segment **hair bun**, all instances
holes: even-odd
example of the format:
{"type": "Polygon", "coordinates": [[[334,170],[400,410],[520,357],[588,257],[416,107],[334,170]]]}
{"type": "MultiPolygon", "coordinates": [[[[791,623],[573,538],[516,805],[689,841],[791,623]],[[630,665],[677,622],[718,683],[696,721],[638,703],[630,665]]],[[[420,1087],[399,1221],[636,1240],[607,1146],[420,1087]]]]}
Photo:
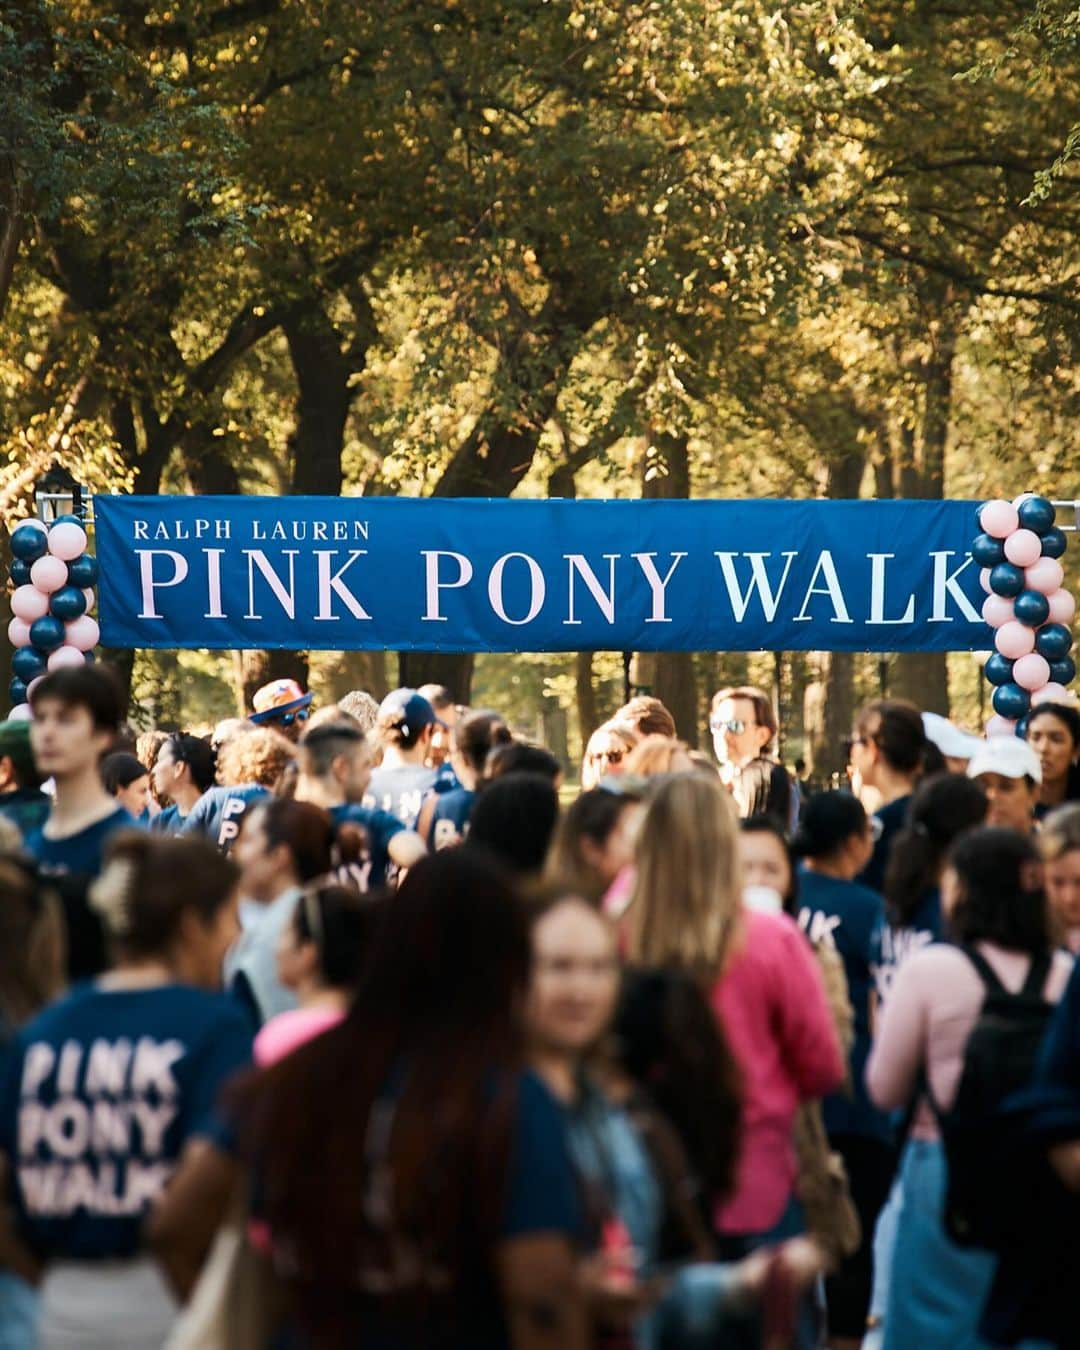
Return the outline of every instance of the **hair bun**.
{"type": "Polygon", "coordinates": [[[88,902],[90,907],[102,920],[110,936],[122,939],[131,932],[132,902],[139,871],[138,861],[130,855],[130,851],[126,849],[109,861],[97,879],[92,882],[88,890],[88,902]]]}

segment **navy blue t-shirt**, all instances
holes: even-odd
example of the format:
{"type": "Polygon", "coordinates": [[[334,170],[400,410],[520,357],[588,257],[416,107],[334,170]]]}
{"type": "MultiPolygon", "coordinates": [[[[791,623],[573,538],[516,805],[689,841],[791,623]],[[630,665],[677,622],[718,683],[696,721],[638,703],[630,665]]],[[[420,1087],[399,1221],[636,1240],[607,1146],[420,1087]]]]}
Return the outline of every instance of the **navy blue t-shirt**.
{"type": "Polygon", "coordinates": [[[406,828],[402,821],[388,811],[367,807],[352,802],[329,809],[335,826],[348,822],[359,824],[366,832],[368,840],[368,854],[362,865],[361,875],[355,879],[360,891],[373,890],[385,885],[390,868],[389,843],[394,836],[406,828]]]}
{"type": "Polygon", "coordinates": [[[145,1214],[165,1187],[186,1143],[195,1136],[215,1137],[216,1104],[223,1082],[251,1059],[252,1029],[232,999],[181,985],[107,991],[87,982],[40,1014],[19,1033],[6,1055],[0,1080],[0,1147],[10,1162],[10,1186],[22,1235],[39,1256],[80,1260],[130,1257],[138,1249],[145,1214]]]}
{"type": "Polygon", "coordinates": [[[880,963],[875,977],[879,997],[884,1003],[900,965],[917,951],[943,939],[943,928],[940,895],[938,887],[930,887],[923,895],[909,923],[903,926],[887,925],[882,936],[880,963]]]}
{"type": "Polygon", "coordinates": [[[97,823],[64,838],[54,839],[46,837],[43,826],[27,836],[25,842],[27,850],[37,861],[42,875],[49,878],[58,893],[64,912],[67,941],[67,972],[70,982],[100,974],[109,965],[103,929],[99,918],[89,907],[87,896],[89,885],[101,872],[105,847],[110,837],[119,830],[139,828],[138,823],[125,809],[118,808],[97,823]]]}
{"type": "Polygon", "coordinates": [[[435,851],[460,844],[467,834],[469,821],[476,798],[475,792],[460,786],[437,796],[435,803],[426,842],[429,848],[435,851]]]}
{"type": "Polygon", "coordinates": [[[844,1091],[825,1097],[823,1105],[824,1122],[828,1135],[853,1134],[889,1139],[888,1117],[871,1105],[864,1082],[866,1062],[871,1048],[870,1001],[876,969],[880,961],[882,936],[885,924],[883,901],[879,894],[856,882],[844,881],[802,867],[799,876],[800,924],[812,939],[834,946],[843,960],[854,1017],[854,1041],[850,1057],[851,1095],[844,1091]]]}
{"type": "Polygon", "coordinates": [[[907,795],[893,801],[874,813],[872,824],[875,834],[874,850],[870,861],[856,880],[880,894],[883,890],[886,869],[894,838],[904,826],[911,797],[907,795]]]}
{"type": "Polygon", "coordinates": [[[238,837],[243,817],[252,803],[270,796],[269,790],[259,784],[251,783],[234,786],[218,786],[210,788],[199,798],[183,823],[181,833],[198,833],[209,839],[227,854],[238,837]]]}
{"type": "Polygon", "coordinates": [[[178,807],[174,804],[163,808],[157,815],[151,818],[149,827],[152,832],[172,836],[182,832],[186,818],[180,814],[178,807]]]}

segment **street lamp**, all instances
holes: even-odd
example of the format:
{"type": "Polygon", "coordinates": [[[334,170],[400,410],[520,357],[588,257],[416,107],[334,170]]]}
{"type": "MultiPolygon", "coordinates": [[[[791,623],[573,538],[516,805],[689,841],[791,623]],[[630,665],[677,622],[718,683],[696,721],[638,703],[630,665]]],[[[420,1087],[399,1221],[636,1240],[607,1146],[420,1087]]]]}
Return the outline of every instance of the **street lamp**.
{"type": "Polygon", "coordinates": [[[62,516],[73,515],[81,519],[85,511],[84,500],[85,489],[60,462],[54,462],[50,468],[38,481],[35,487],[35,503],[37,516],[43,523],[50,524],[62,516]]]}

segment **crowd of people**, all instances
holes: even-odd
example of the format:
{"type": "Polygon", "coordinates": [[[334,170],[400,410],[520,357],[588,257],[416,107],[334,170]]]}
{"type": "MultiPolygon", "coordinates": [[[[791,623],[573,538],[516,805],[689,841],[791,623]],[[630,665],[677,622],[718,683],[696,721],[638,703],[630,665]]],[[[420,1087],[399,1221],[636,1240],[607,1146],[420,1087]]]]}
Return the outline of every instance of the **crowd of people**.
{"type": "Polygon", "coordinates": [[[32,720],[0,724],[0,1350],[586,1350],[887,1346],[887,1350],[1080,1344],[1072,1291],[1080,1269],[1080,724],[1072,705],[1040,705],[1019,737],[979,738],[897,699],[867,703],[852,725],[847,788],[811,792],[778,761],[775,707],[761,689],[723,688],[710,702],[711,756],[690,747],[658,699],[635,697],[588,737],[576,793],[555,755],[516,736],[498,712],[461,707],[441,686],[395,690],[379,703],[359,690],[324,708],[291,679],[258,690],[250,717],[222,721],[208,737],[181,730],[131,735],[109,670],[98,664],[46,674],[31,693],[32,720]]]}

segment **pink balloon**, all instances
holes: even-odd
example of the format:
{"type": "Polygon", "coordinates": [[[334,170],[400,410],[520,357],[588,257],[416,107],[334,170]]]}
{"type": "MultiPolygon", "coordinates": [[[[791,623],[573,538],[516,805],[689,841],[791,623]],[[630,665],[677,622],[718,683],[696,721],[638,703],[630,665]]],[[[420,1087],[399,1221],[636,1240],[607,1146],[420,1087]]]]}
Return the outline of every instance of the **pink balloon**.
{"type": "Polygon", "coordinates": [[[85,530],[73,522],[62,522],[50,528],[48,537],[49,551],[53,556],[64,561],[71,561],[80,556],[85,550],[88,542],[85,530]]]}
{"type": "Polygon", "coordinates": [[[996,636],[996,648],[1007,659],[1017,659],[1034,651],[1035,631],[1016,620],[1011,620],[998,629],[996,636]]]}
{"type": "Polygon", "coordinates": [[[47,554],[33,563],[30,574],[32,584],[45,593],[50,594],[58,590],[68,582],[68,565],[57,557],[47,554]]]}
{"type": "Polygon", "coordinates": [[[1061,589],[1064,578],[1062,564],[1056,559],[1040,557],[1038,561],[1025,569],[1025,584],[1028,588],[1049,596],[1061,589]]]}
{"type": "Polygon", "coordinates": [[[23,703],[15,706],[10,710],[7,716],[7,721],[27,721],[32,720],[32,713],[28,703],[23,703]]]}
{"type": "Polygon", "coordinates": [[[29,584],[18,587],[14,592],[11,599],[11,608],[14,615],[30,624],[48,613],[49,605],[49,596],[34,586],[29,584]]]}
{"type": "Polygon", "coordinates": [[[30,644],[30,638],[29,625],[23,618],[13,617],[9,623],[7,632],[9,641],[13,647],[19,648],[30,644]]]}
{"type": "Polygon", "coordinates": [[[995,538],[1005,539],[1019,528],[1019,518],[1016,508],[1009,502],[999,498],[988,502],[982,509],[979,519],[983,531],[995,538]]]}
{"type": "Polygon", "coordinates": [[[35,690],[45,677],[43,674],[30,681],[27,687],[27,701],[29,702],[32,698],[35,690]]]}
{"type": "Polygon", "coordinates": [[[66,637],[66,645],[80,652],[90,651],[100,641],[100,629],[98,623],[86,614],[65,625],[66,637]]]}
{"type": "Polygon", "coordinates": [[[42,521],[36,517],[29,517],[20,521],[12,528],[11,533],[20,528],[27,527],[35,528],[47,533],[48,526],[42,521]]]}
{"type": "Polygon", "coordinates": [[[79,666],[85,663],[85,658],[81,650],[69,645],[64,645],[53,651],[48,658],[48,668],[50,672],[66,668],[79,666]]]}
{"type": "Polygon", "coordinates": [[[985,733],[988,738],[1001,735],[1015,735],[1017,722],[995,714],[986,723],[985,733]]]}
{"type": "Polygon", "coordinates": [[[88,588],[83,590],[83,595],[86,602],[87,608],[86,612],[88,613],[97,605],[97,597],[93,588],[88,588]]]}
{"type": "Polygon", "coordinates": [[[1059,683],[1051,682],[1046,684],[1033,695],[1031,701],[1033,706],[1045,703],[1054,703],[1069,702],[1069,696],[1067,690],[1059,683]]]}
{"type": "Polygon", "coordinates": [[[1025,501],[1035,496],[1036,494],[1032,492],[1024,492],[1012,500],[1013,507],[1018,508],[1025,501]]]}
{"type": "Polygon", "coordinates": [[[1004,540],[1004,552],[1007,560],[1020,567],[1029,567],[1041,557],[1041,539],[1033,530],[1017,529],[1004,540]]]}
{"type": "Polygon", "coordinates": [[[1075,601],[1071,593],[1064,589],[1059,589],[1048,596],[1049,608],[1048,622],[1059,623],[1067,625],[1071,623],[1075,615],[1076,607],[1075,601]]]}
{"type": "Polygon", "coordinates": [[[1049,663],[1039,653],[1033,652],[1016,660],[1012,673],[1012,680],[1023,689],[1030,691],[1040,690],[1049,681],[1050,673],[1049,663]]]}
{"type": "Polygon", "coordinates": [[[982,617],[991,627],[999,629],[1014,618],[1014,603],[1012,599],[992,594],[984,601],[982,608],[982,617]]]}
{"type": "Polygon", "coordinates": [[[993,594],[990,582],[990,568],[981,568],[979,576],[980,587],[988,594],[993,594]]]}

